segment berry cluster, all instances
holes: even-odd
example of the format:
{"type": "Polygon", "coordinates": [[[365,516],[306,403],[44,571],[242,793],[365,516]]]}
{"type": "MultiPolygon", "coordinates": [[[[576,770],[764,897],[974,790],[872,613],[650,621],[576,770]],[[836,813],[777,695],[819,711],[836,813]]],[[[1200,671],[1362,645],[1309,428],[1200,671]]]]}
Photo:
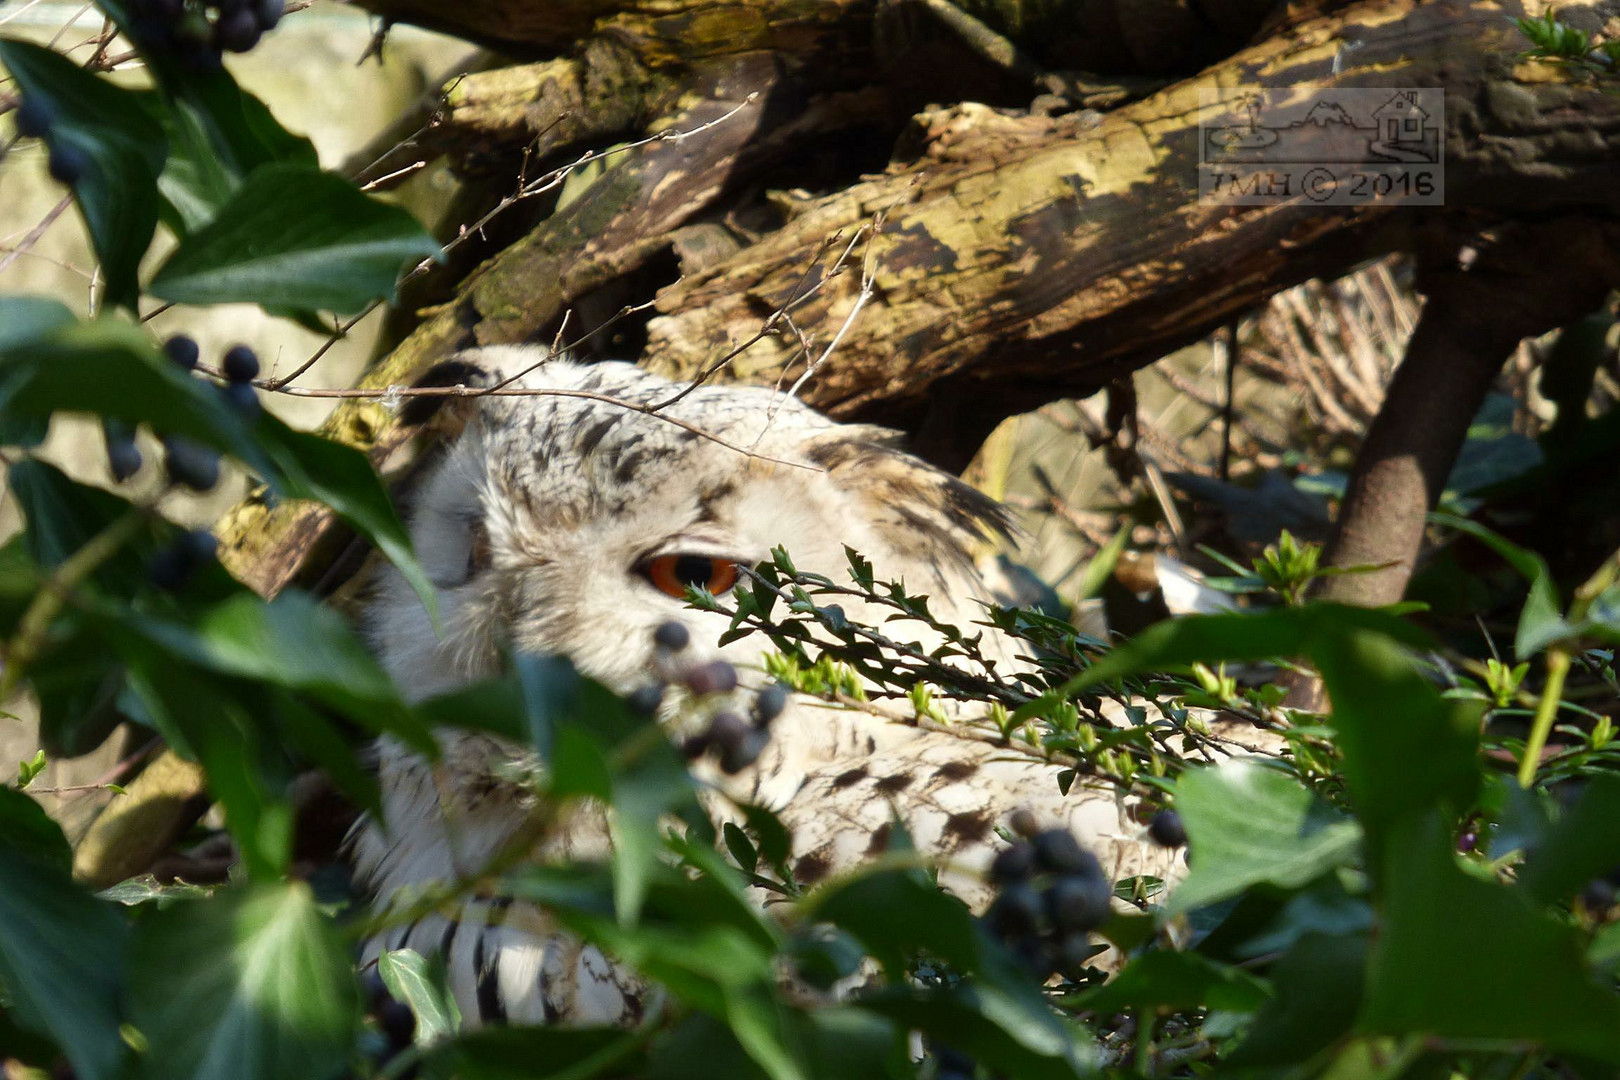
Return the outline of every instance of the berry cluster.
{"type": "MultiPolygon", "coordinates": [[[[711,712],[705,729],[686,738],[681,747],[687,759],[697,759],[712,751],[722,771],[731,776],[755,763],[769,742],[769,727],[787,706],[788,690],[779,684],[771,684],[755,694],[747,719],[733,710],[720,707],[711,712]]],[[[668,684],[681,685],[697,701],[720,699],[738,689],[737,669],[723,660],[684,664],[681,657],[690,643],[690,633],[682,623],[671,621],[661,624],[654,632],[659,668],[668,674],[663,682],[646,685],[630,695],[628,704],[640,714],[650,716],[657,712],[668,684]]]]}
{"type": "MultiPolygon", "coordinates": [[[[219,481],[221,470],[219,456],[206,447],[182,436],[163,437],[165,471],[171,482],[198,492],[210,491],[219,481]]],[[[220,391],[226,402],[246,420],[254,420],[262,409],[252,383],[261,370],[257,355],[247,345],[235,345],[224,354],[221,368],[226,380],[220,391]]],[[[115,481],[122,483],[134,476],[142,466],[143,460],[132,429],[119,421],[104,420],[103,429],[110,470],[115,481]]],[[[163,351],[169,360],[185,372],[195,371],[199,362],[201,350],[192,338],[176,334],[164,342],[163,351]]]]}
{"type": "Polygon", "coordinates": [[[1082,848],[1071,833],[1061,829],[1040,830],[1030,813],[1022,810],[1013,816],[1012,827],[1023,839],[995,856],[988,877],[1001,890],[984,917],[991,930],[1042,980],[1056,972],[1078,978],[1096,950],[1087,936],[1110,918],[1113,886],[1096,857],[1082,848]]]}
{"type": "Polygon", "coordinates": [[[188,2],[184,0],[133,0],[131,34],[144,49],[154,49],[169,53],[189,66],[205,70],[219,67],[223,52],[243,53],[252,49],[264,34],[278,24],[285,11],[284,0],[214,0],[210,2],[188,2]]]}

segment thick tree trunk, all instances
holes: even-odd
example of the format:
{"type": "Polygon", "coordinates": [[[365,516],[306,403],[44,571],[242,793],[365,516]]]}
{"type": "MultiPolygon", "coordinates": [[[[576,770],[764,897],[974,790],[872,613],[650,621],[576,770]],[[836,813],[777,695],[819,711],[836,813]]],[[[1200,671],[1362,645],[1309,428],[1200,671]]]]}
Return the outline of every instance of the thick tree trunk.
{"type": "Polygon", "coordinates": [[[1369,606],[1397,603],[1403,596],[1422,544],[1426,514],[1437,505],[1470,425],[1500,369],[1521,340],[1564,326],[1596,310],[1609,290],[1620,286],[1620,226],[1586,219],[1557,219],[1513,226],[1475,246],[1449,247],[1424,266],[1418,285],[1427,296],[1419,321],[1381,408],[1362,445],[1326,556],[1327,566],[1379,568],[1324,580],[1321,598],[1369,606]]]}

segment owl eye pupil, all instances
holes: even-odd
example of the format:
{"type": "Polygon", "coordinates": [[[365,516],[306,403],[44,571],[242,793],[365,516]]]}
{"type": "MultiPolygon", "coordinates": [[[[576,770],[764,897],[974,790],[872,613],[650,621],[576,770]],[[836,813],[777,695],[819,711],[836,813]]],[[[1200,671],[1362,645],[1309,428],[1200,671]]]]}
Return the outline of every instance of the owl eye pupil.
{"type": "Polygon", "coordinates": [[[688,588],[704,589],[715,595],[727,592],[736,584],[739,574],[738,564],[725,559],[693,554],[672,554],[655,557],[638,569],[653,585],[666,594],[677,599],[684,598],[688,588]]]}
{"type": "Polygon", "coordinates": [[[673,569],[674,578],[683,584],[695,587],[708,587],[715,574],[715,561],[707,557],[695,555],[683,555],[676,558],[673,569]]]}

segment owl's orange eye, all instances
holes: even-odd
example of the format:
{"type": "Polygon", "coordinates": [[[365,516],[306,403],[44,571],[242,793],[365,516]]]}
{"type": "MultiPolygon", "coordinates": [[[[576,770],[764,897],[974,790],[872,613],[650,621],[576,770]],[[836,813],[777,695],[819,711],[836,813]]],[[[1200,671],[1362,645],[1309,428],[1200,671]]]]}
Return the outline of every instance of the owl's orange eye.
{"type": "Polygon", "coordinates": [[[729,591],[737,582],[739,571],[736,562],[699,555],[664,555],[653,559],[644,565],[643,571],[650,582],[663,592],[675,598],[684,598],[687,587],[703,588],[716,595],[729,591]]]}

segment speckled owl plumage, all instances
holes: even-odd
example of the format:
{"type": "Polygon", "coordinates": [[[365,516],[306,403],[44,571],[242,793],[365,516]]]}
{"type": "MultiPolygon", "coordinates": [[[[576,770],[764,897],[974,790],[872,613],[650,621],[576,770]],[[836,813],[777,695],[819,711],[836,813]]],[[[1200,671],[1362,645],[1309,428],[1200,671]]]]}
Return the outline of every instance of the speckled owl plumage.
{"type": "MultiPolygon", "coordinates": [[[[583,366],[546,357],[539,349],[498,348],[461,355],[491,385],[523,371],[510,387],[584,396],[482,396],[464,432],[415,490],[408,513],[418,554],[438,593],[442,634],[401,578],[390,570],[368,615],[376,650],[407,696],[417,700],[496,672],[502,640],[519,650],[567,655],[583,672],[625,693],[646,683],[657,667],[653,630],[673,618],[689,627],[695,657],[728,659],[756,686],[767,639],[755,634],[721,647],[726,617],[692,610],[654,587],[638,569],[660,554],[699,554],[753,565],[784,544],[800,568],[844,578],[846,544],[869,557],[881,577],[904,579],[945,622],[978,622],[989,593],[969,554],[984,533],[1006,528],[1000,508],[956,479],[892,447],[884,429],[834,423],[791,398],[765,388],[698,387],[650,416],[598,398],[648,405],[675,398],[684,386],[618,362],[583,366]]],[[[989,898],[979,874],[1003,843],[993,829],[1019,807],[1073,830],[1116,876],[1169,874],[1174,854],[1152,848],[1111,792],[1058,789],[1055,767],[976,741],[798,698],[774,724],[771,743],[756,765],[733,777],[707,776],[736,796],[775,808],[792,833],[796,877],[808,884],[881,851],[897,814],[919,850],[949,860],[941,883],[978,908],[989,898]]],[[[454,920],[435,913],[369,943],[367,961],[385,947],[444,953],[459,1006],[468,1022],[634,1023],[652,991],[634,973],[557,930],[543,910],[469,899],[454,920]]],[[[490,737],[446,731],[443,759],[434,767],[390,742],[378,748],[386,825],[364,824],[352,848],[359,878],[384,904],[400,892],[478,872],[521,826],[528,809],[521,789],[499,779],[518,751],[490,737]]],[[[534,857],[590,857],[607,848],[601,816],[583,810],[534,857]]],[[[987,648],[1017,664],[1013,643],[986,634],[987,648]]]]}

